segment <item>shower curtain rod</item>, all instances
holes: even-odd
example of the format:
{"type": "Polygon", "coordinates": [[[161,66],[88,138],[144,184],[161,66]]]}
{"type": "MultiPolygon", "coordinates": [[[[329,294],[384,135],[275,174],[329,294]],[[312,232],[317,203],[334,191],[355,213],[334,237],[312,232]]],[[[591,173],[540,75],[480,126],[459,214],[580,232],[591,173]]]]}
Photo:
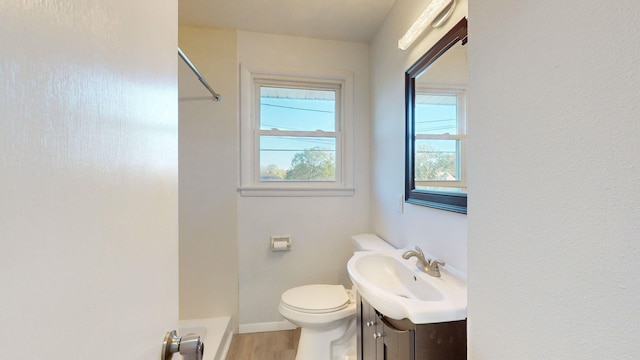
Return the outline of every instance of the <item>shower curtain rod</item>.
{"type": "Polygon", "coordinates": [[[190,68],[198,78],[199,80],[203,85],[213,96],[213,100],[217,102],[221,101],[221,96],[212,89],[209,85],[205,79],[195,66],[182,51],[178,46],[178,53],[180,56],[190,68]]]}

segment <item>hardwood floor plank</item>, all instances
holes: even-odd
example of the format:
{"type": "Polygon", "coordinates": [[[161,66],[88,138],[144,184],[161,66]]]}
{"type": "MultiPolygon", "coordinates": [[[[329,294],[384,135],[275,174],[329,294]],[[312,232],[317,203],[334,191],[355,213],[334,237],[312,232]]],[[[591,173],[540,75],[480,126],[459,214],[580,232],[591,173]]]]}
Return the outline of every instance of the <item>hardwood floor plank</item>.
{"type": "Polygon", "coordinates": [[[226,360],[294,360],[300,335],[300,329],[294,330],[256,333],[240,334],[234,334],[226,360]]]}
{"type": "Polygon", "coordinates": [[[292,340],[293,336],[291,331],[279,331],[277,332],[263,333],[264,337],[261,337],[261,340],[266,343],[266,347],[271,351],[277,351],[291,349],[295,349],[295,347],[292,340]]]}
{"type": "Polygon", "coordinates": [[[234,334],[232,340],[228,354],[226,360],[253,360],[254,338],[248,334],[234,334]]]}

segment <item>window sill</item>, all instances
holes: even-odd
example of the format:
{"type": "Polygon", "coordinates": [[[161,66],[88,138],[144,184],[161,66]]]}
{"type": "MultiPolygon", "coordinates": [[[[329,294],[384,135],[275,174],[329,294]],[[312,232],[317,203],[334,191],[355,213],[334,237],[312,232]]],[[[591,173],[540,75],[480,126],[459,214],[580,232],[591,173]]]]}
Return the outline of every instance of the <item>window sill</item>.
{"type": "Polygon", "coordinates": [[[246,197],[347,197],[354,196],[355,192],[355,188],[277,188],[255,187],[242,187],[237,189],[241,196],[246,197]]]}

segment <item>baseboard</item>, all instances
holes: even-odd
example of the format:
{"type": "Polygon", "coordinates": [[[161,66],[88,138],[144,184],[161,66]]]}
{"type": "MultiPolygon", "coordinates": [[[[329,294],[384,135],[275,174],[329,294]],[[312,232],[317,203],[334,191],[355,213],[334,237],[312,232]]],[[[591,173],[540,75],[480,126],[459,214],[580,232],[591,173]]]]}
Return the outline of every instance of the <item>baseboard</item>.
{"type": "Polygon", "coordinates": [[[284,321],[274,322],[257,323],[249,324],[239,324],[239,333],[242,334],[247,333],[264,332],[275,331],[288,330],[292,330],[297,327],[285,319],[284,321]]]}

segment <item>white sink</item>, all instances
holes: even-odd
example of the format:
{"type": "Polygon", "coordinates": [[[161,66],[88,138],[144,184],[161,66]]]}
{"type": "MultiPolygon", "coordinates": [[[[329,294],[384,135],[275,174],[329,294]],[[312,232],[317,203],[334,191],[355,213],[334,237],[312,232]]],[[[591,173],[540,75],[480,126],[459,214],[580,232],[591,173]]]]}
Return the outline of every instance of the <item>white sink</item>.
{"type": "Polygon", "coordinates": [[[445,268],[441,268],[442,277],[432,277],[421,271],[416,266],[416,259],[405,260],[401,257],[404,250],[386,252],[368,251],[356,252],[348,262],[347,267],[350,278],[363,298],[381,313],[391,318],[400,320],[406,318],[417,324],[434,323],[461,320],[467,318],[467,297],[466,284],[459,278],[452,275],[445,268]]]}

